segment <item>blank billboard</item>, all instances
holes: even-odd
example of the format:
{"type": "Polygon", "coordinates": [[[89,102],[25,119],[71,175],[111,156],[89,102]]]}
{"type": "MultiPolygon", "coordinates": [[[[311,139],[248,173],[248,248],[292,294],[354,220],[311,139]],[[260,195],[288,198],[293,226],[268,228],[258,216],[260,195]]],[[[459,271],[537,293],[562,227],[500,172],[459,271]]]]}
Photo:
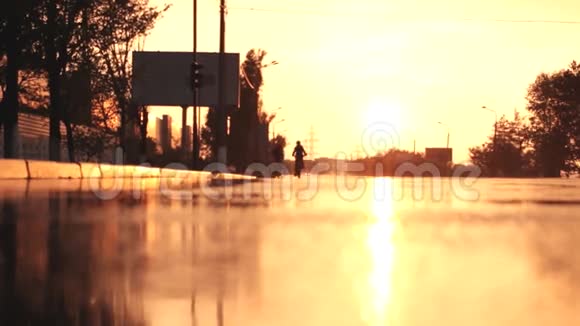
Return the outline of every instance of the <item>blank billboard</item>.
{"type": "MultiPolygon", "coordinates": [[[[133,51],[133,57],[132,96],[137,105],[180,106],[193,106],[193,95],[191,79],[193,52],[165,52],[133,51]]],[[[219,53],[201,53],[197,52],[197,62],[201,65],[202,85],[198,91],[198,106],[218,106],[218,71],[219,53]]],[[[239,106],[239,53],[225,53],[224,104],[230,106],[239,106]]]]}

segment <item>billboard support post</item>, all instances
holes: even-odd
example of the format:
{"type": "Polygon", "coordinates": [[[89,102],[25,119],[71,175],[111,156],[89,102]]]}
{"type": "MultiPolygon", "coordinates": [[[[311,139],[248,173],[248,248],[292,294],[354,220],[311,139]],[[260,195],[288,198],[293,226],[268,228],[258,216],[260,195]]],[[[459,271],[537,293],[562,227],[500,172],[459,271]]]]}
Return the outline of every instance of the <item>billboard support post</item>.
{"type": "Polygon", "coordinates": [[[181,149],[183,157],[184,159],[186,156],[188,143],[187,145],[187,132],[186,128],[187,124],[186,125],[187,117],[187,111],[188,107],[187,105],[183,105],[184,106],[181,106],[182,110],[181,139],[181,149]]]}

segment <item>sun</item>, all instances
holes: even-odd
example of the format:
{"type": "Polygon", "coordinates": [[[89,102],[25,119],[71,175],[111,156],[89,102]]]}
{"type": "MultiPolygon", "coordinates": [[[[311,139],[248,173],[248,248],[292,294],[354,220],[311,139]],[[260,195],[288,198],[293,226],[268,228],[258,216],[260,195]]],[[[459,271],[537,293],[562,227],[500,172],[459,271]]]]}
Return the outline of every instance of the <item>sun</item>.
{"type": "Polygon", "coordinates": [[[395,101],[380,97],[374,97],[368,102],[367,108],[365,112],[364,121],[365,127],[379,122],[383,123],[387,123],[398,129],[402,127],[402,123],[401,119],[402,115],[402,110],[400,105],[395,101]]]}

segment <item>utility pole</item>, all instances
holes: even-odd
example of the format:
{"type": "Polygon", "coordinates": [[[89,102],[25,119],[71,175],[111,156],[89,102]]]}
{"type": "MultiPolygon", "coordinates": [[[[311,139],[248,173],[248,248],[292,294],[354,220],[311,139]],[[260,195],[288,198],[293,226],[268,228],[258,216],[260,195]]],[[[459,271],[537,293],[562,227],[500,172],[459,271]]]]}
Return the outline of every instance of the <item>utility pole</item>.
{"type": "Polygon", "coordinates": [[[497,155],[497,113],[495,117],[494,127],[493,146],[493,162],[494,166],[493,171],[493,176],[495,177],[497,173],[498,158],[497,155]]]}
{"type": "MultiPolygon", "coordinates": [[[[193,146],[192,151],[192,170],[198,170],[199,150],[199,143],[198,130],[199,126],[198,121],[198,84],[193,80],[193,113],[192,130],[193,128],[192,143],[193,146]]],[[[198,65],[197,58],[197,0],[193,0],[193,66],[192,73],[194,73],[194,69],[196,69],[198,65]]],[[[193,79],[196,76],[192,76],[193,79]]]]}
{"type": "Polygon", "coordinates": [[[447,129],[447,135],[446,144],[446,148],[449,148],[450,132],[449,126],[446,124],[442,122],[438,122],[438,124],[439,124],[446,127],[447,129]]]}
{"type": "Polygon", "coordinates": [[[487,108],[486,106],[482,106],[482,109],[493,112],[495,121],[494,122],[494,132],[493,141],[492,162],[493,166],[492,171],[492,176],[494,177],[496,176],[497,168],[497,160],[498,162],[497,155],[497,151],[496,147],[497,141],[497,112],[493,109],[487,108]]]}
{"type": "Polygon", "coordinates": [[[218,100],[216,128],[217,156],[218,162],[225,164],[227,163],[226,125],[226,108],[224,98],[225,93],[226,95],[225,84],[225,19],[226,5],[225,0],[220,0],[220,22],[219,49],[218,72],[218,100]]]}

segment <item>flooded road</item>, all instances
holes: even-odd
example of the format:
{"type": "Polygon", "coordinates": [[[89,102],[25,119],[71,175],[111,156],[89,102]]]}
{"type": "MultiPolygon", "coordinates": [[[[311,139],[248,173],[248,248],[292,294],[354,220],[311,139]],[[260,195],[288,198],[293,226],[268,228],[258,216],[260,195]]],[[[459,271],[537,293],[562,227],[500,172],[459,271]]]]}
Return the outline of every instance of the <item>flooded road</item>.
{"type": "Polygon", "coordinates": [[[438,182],[428,179],[351,179],[339,181],[334,176],[276,179],[273,184],[253,183],[251,187],[237,186],[231,189],[213,188],[211,197],[199,189],[180,193],[161,191],[155,184],[140,193],[128,190],[108,196],[79,181],[0,181],[0,325],[312,325],[408,325],[580,325],[580,180],[479,179],[473,184],[452,184],[448,178],[438,182]]]}

